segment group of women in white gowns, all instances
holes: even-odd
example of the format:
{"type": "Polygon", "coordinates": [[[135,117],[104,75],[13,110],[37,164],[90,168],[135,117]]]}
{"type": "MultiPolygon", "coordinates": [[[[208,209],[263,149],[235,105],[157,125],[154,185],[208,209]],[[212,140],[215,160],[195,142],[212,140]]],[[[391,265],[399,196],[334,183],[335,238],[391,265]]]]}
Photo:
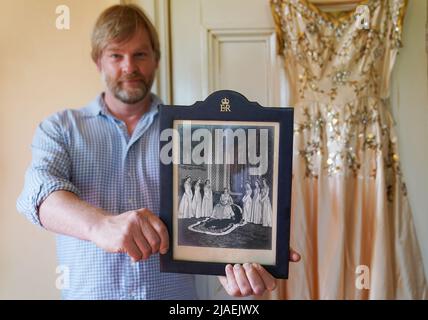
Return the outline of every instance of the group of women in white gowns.
{"type": "Polygon", "coordinates": [[[271,202],[269,196],[269,187],[267,183],[266,179],[262,179],[262,189],[260,189],[260,184],[258,180],[255,181],[255,186],[253,191],[250,184],[250,183],[246,181],[245,188],[245,194],[242,200],[243,204],[243,217],[242,217],[244,221],[256,224],[261,224],[266,227],[272,227],[272,207],[271,202]],[[253,194],[253,197],[250,195],[253,194]]]}
{"type": "Polygon", "coordinates": [[[211,217],[213,210],[213,197],[211,185],[208,179],[205,182],[203,191],[203,198],[200,190],[201,186],[201,180],[199,177],[196,181],[194,187],[194,193],[192,190],[191,177],[189,176],[185,178],[184,187],[184,192],[180,201],[179,208],[179,218],[190,218],[194,217],[198,218],[205,217],[211,217]]]}

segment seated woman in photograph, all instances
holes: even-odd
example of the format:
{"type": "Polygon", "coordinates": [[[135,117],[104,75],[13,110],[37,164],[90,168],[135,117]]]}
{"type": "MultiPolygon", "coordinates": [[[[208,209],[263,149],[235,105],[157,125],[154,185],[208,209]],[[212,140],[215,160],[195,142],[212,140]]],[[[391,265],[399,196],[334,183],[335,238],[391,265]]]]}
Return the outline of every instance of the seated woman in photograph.
{"type": "Polygon", "coordinates": [[[233,201],[231,196],[230,196],[228,188],[224,188],[224,192],[221,196],[220,198],[220,202],[214,207],[213,213],[211,217],[215,219],[230,219],[234,217],[234,213],[232,209],[233,201]]]}
{"type": "Polygon", "coordinates": [[[191,184],[191,178],[192,177],[188,176],[185,178],[184,187],[184,192],[180,201],[179,208],[179,218],[191,218],[192,216],[192,200],[193,196],[191,184]]]}

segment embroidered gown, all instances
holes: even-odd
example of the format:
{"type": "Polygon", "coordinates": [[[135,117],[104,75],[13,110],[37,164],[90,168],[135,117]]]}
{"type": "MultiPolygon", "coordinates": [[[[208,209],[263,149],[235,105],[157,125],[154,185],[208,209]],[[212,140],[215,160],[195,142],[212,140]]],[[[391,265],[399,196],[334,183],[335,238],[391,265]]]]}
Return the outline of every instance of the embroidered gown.
{"type": "Polygon", "coordinates": [[[307,0],[270,0],[277,29],[279,52],[283,57],[291,94],[290,105],[295,107],[295,126],[291,236],[291,246],[303,255],[300,263],[290,263],[289,280],[280,282],[279,289],[273,294],[278,299],[419,299],[428,298],[422,259],[399,163],[397,140],[388,106],[390,75],[401,43],[402,23],[406,5],[406,0],[368,0],[360,2],[369,8],[369,19],[366,30],[357,9],[336,16],[322,11],[307,0]],[[365,282],[358,286],[358,276],[366,276],[365,282]],[[363,275],[361,269],[370,272],[363,275]]]}
{"type": "Polygon", "coordinates": [[[234,215],[232,207],[233,202],[232,198],[229,194],[225,194],[223,193],[220,198],[220,200],[218,204],[214,207],[213,212],[211,217],[215,219],[231,219],[234,215]]]}

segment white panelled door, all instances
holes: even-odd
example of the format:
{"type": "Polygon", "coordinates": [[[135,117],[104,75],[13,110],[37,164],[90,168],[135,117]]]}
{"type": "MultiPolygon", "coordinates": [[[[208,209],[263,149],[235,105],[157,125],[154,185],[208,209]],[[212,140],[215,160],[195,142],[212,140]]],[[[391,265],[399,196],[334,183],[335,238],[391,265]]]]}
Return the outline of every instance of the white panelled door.
{"type": "MultiPolygon", "coordinates": [[[[256,101],[265,106],[285,106],[287,99],[287,87],[281,60],[276,53],[276,40],[274,25],[268,0],[170,0],[170,41],[172,103],[180,105],[190,105],[199,100],[205,100],[208,95],[216,90],[227,89],[238,91],[252,101],[256,101]]],[[[198,277],[198,289],[202,298],[211,299],[222,299],[227,298],[226,293],[220,289],[220,285],[216,277],[198,277]]]]}
{"type": "Polygon", "coordinates": [[[276,55],[276,42],[274,25],[270,9],[269,0],[174,0],[170,2],[171,41],[172,97],[174,104],[192,104],[197,100],[203,100],[214,91],[222,89],[230,89],[240,92],[252,101],[256,101],[265,106],[274,106],[285,105],[287,96],[286,87],[281,59],[276,55]]]}

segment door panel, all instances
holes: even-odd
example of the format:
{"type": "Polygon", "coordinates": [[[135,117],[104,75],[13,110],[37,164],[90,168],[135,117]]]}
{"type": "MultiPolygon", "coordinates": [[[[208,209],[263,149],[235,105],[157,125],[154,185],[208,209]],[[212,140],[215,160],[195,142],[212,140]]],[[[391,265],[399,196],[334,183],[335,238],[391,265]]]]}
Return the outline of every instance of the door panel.
{"type": "Polygon", "coordinates": [[[276,54],[275,32],[268,0],[181,0],[171,2],[171,42],[172,64],[172,96],[175,104],[192,104],[196,100],[203,100],[214,91],[222,89],[229,89],[238,91],[251,100],[256,101],[263,105],[270,106],[285,105],[287,93],[283,90],[286,86],[281,60],[276,54]]]}

